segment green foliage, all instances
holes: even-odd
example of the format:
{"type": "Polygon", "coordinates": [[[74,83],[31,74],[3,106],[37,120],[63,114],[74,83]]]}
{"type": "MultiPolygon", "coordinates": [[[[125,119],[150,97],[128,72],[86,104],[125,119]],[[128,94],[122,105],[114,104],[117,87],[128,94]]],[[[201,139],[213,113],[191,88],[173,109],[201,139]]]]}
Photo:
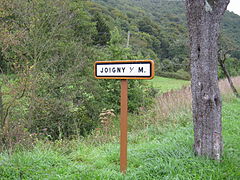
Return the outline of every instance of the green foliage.
{"type": "Polygon", "coordinates": [[[164,77],[177,79],[186,80],[190,80],[191,78],[190,74],[187,72],[183,70],[180,70],[176,72],[158,72],[157,75],[164,77]]]}
{"type": "Polygon", "coordinates": [[[235,14],[232,12],[227,11],[225,14],[224,18],[223,16],[222,26],[224,34],[231,39],[239,46],[240,44],[240,40],[239,36],[240,32],[240,20],[239,16],[235,14]]]}
{"type": "Polygon", "coordinates": [[[113,60],[123,60],[129,58],[131,57],[128,57],[132,55],[130,48],[125,48],[123,44],[123,39],[118,29],[115,27],[113,31],[111,31],[111,38],[108,44],[108,48],[110,55],[110,57],[109,58],[113,60]]]}
{"type": "MultiPolygon", "coordinates": [[[[134,0],[122,0],[120,3],[113,0],[103,1],[105,0],[94,0],[103,6],[121,10],[121,12],[126,14],[130,22],[129,27],[126,29],[131,31],[131,37],[130,44],[133,48],[134,51],[137,51],[145,57],[155,59],[157,63],[161,64],[162,70],[167,72],[171,71],[176,72],[181,69],[189,72],[189,55],[187,41],[188,35],[186,25],[185,9],[183,1],[173,1],[166,3],[161,0],[157,1],[141,0],[142,1],[134,0]],[[172,62],[174,68],[169,68],[169,63],[164,64],[161,60],[165,59],[167,59],[172,62]]],[[[232,41],[234,46],[240,46],[239,35],[239,28],[238,27],[240,19],[238,15],[228,12],[226,12],[222,22],[222,34],[227,37],[232,41]]],[[[239,59],[237,50],[232,50],[231,53],[235,58],[239,59]]],[[[126,20],[121,18],[118,21],[124,22],[126,20]]]]}
{"type": "Polygon", "coordinates": [[[34,104],[34,108],[31,112],[33,121],[30,127],[29,131],[33,133],[35,132],[40,133],[45,133],[51,141],[52,140],[66,138],[71,138],[85,135],[96,125],[96,121],[95,123],[93,117],[92,120],[88,114],[89,109],[84,106],[77,106],[72,103],[72,104],[65,103],[65,102],[58,99],[50,99],[41,99],[41,103],[34,104]]]}
{"type": "MultiPolygon", "coordinates": [[[[107,19],[112,19],[108,16],[98,12],[95,16],[90,16],[84,7],[90,6],[81,1],[76,1],[62,0],[57,2],[45,0],[39,1],[30,1],[19,4],[19,9],[11,9],[17,22],[21,22],[25,27],[20,26],[16,23],[15,31],[11,32],[9,26],[7,30],[15,39],[16,43],[10,47],[8,43],[2,52],[2,57],[8,65],[13,67],[13,72],[22,76],[27,75],[21,73],[26,70],[28,78],[26,76],[27,86],[24,102],[24,106],[20,107],[20,103],[11,107],[11,113],[8,117],[13,125],[21,121],[29,133],[38,134],[45,133],[51,140],[83,136],[89,133],[95,128],[100,125],[99,115],[103,108],[114,108],[118,113],[119,109],[119,81],[98,81],[94,79],[92,64],[99,58],[107,60],[121,59],[134,59],[139,57],[129,48],[125,48],[124,41],[121,30],[116,27],[110,32],[110,28],[107,24],[107,19]],[[18,31],[24,34],[20,37],[16,36],[18,31]],[[17,116],[16,113],[21,111],[24,112],[17,116]],[[104,35],[100,34],[104,31],[104,35]],[[101,49],[99,45],[103,46],[101,49]]],[[[152,96],[148,94],[148,88],[142,88],[142,83],[135,81],[129,82],[131,89],[129,94],[130,104],[129,108],[131,112],[137,112],[140,106],[146,106],[151,104],[152,100],[152,96]],[[137,97],[136,94],[142,94],[137,97]]],[[[3,22],[7,24],[8,20],[3,22]]],[[[6,42],[4,38],[2,42],[6,42]]]]}
{"type": "MultiPolygon", "coordinates": [[[[238,76],[240,73],[240,68],[239,70],[240,64],[240,60],[239,60],[235,58],[227,58],[225,61],[225,65],[227,69],[230,74],[230,76],[238,76]]],[[[223,72],[221,68],[219,72],[219,77],[221,78],[225,78],[225,74],[223,72]]]]}
{"type": "Polygon", "coordinates": [[[172,62],[168,59],[164,59],[162,62],[163,66],[162,64],[163,68],[161,69],[164,71],[170,72],[173,72],[174,68],[172,62]]]}
{"type": "MultiPolygon", "coordinates": [[[[27,16],[23,16],[27,13],[21,13],[15,8],[9,5],[13,3],[4,0],[3,3],[8,5],[5,12],[0,16],[4,16],[1,20],[4,24],[9,26],[9,29],[15,29],[8,35],[4,34],[2,35],[11,40],[13,36],[16,41],[12,41],[13,45],[9,53],[0,57],[4,57],[2,62],[0,62],[2,67],[11,67],[12,61],[20,56],[29,61],[29,55],[35,59],[42,59],[43,55],[55,54],[63,51],[65,45],[73,33],[73,40],[84,42],[78,46],[83,46],[92,42],[101,46],[106,46],[111,38],[111,32],[116,26],[125,38],[127,31],[131,31],[130,45],[134,53],[142,56],[145,58],[149,58],[157,60],[162,59],[168,59],[174,63],[177,58],[177,65],[174,65],[174,72],[183,69],[187,71],[188,66],[185,62],[188,56],[186,21],[183,2],[179,1],[166,3],[162,1],[154,1],[142,0],[141,2],[134,0],[125,0],[118,2],[111,0],[106,1],[102,0],[88,1],[74,1],[70,3],[69,0],[60,0],[63,2],[49,2],[48,0],[36,1],[33,7],[33,3],[29,2],[19,3],[14,4],[19,5],[19,9],[24,12],[28,6],[33,8],[27,16]],[[16,43],[30,38],[39,43],[31,43],[23,49],[32,49],[31,53],[22,51],[22,45],[16,49],[16,43]],[[49,52],[48,50],[59,45],[56,41],[60,37],[60,44],[64,46],[49,52]],[[42,53],[37,55],[37,57],[33,57],[34,49],[42,49],[42,53]],[[29,38],[24,30],[29,29],[32,34],[29,38]],[[18,25],[20,24],[24,25],[24,27],[18,25]],[[51,34],[53,30],[55,35],[51,34]],[[13,23],[18,21],[21,23],[13,23]],[[48,40],[53,39],[53,41],[48,40]]],[[[227,11],[223,21],[223,34],[231,39],[233,43],[239,45],[238,26],[239,16],[227,11]]],[[[239,59],[236,52],[232,52],[235,58],[239,59]]],[[[4,52],[6,44],[3,45],[4,52]]]]}
{"type": "MultiPolygon", "coordinates": [[[[237,76],[240,74],[239,70],[240,64],[240,55],[239,57],[240,51],[240,46],[233,42],[235,41],[229,37],[227,37],[223,34],[224,35],[220,36],[219,45],[219,58],[226,68],[226,70],[229,74],[229,76],[237,76]]],[[[226,76],[223,71],[219,63],[219,69],[218,73],[220,78],[225,78],[226,76]]]]}
{"type": "Polygon", "coordinates": [[[98,45],[103,46],[107,44],[110,40],[111,36],[110,34],[110,30],[108,26],[103,18],[101,14],[97,13],[94,18],[95,23],[96,21],[96,26],[97,34],[94,38],[95,44],[98,45]]]}
{"type": "MultiPolygon", "coordinates": [[[[137,112],[140,107],[144,107],[149,106],[152,104],[152,100],[154,96],[154,95],[150,94],[151,88],[147,87],[142,81],[136,80],[129,80],[128,83],[129,90],[128,94],[129,98],[129,111],[132,112],[137,112]]],[[[123,39],[119,32],[119,31],[116,27],[111,33],[111,39],[109,43],[108,44],[108,59],[113,60],[135,59],[141,59],[138,55],[134,55],[134,54],[130,48],[125,48],[123,43],[123,39]]],[[[119,101],[120,95],[120,81],[114,80],[99,80],[102,88],[102,100],[106,105],[108,109],[115,109],[118,113],[120,109],[119,103],[121,102],[119,101]]]]}
{"type": "MultiPolygon", "coordinates": [[[[11,66],[14,67],[14,73],[18,74],[23,77],[22,71],[28,71],[27,86],[25,103],[29,107],[24,110],[24,114],[21,119],[14,115],[9,114],[9,119],[14,122],[23,121],[26,128],[32,133],[46,133],[52,139],[65,138],[88,134],[98,123],[98,115],[101,110],[100,93],[96,90],[98,86],[91,75],[92,68],[90,66],[93,62],[92,58],[94,50],[90,47],[92,35],[95,31],[95,27],[93,22],[91,22],[92,17],[84,10],[84,5],[83,1],[73,2],[67,0],[57,1],[51,1],[44,0],[40,1],[30,1],[20,4],[18,8],[12,10],[16,17],[16,21],[25,26],[20,26],[16,23],[15,31],[11,31],[10,25],[6,31],[14,37],[15,44],[12,44],[10,49],[9,44],[3,44],[6,46],[2,52],[4,60],[11,66]],[[22,33],[21,37],[17,37],[18,33],[22,33]],[[92,86],[95,88],[87,88],[92,86]]],[[[19,107],[20,104],[14,104],[11,111],[16,112],[21,111],[23,107],[19,107]]],[[[8,20],[3,22],[7,24],[8,20]]]]}

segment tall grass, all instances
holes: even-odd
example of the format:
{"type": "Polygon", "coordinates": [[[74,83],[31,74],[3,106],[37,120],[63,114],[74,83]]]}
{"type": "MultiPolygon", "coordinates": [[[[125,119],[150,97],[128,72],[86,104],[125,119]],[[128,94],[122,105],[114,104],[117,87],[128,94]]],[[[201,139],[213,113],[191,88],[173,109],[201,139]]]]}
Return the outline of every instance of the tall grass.
{"type": "MultiPolygon", "coordinates": [[[[226,80],[228,79],[222,79],[224,80],[220,80],[219,83],[220,90],[222,94],[222,95],[226,97],[227,96],[231,98],[233,95],[234,97],[234,95],[228,81],[226,80]]],[[[240,78],[239,76],[237,77],[233,77],[231,78],[235,87],[239,90],[237,91],[240,91],[240,78]]]]}
{"type": "Polygon", "coordinates": [[[180,90],[169,91],[169,92],[164,93],[158,97],[156,99],[155,111],[156,113],[156,119],[160,120],[161,121],[165,121],[169,120],[169,116],[173,114],[186,111],[189,112],[191,108],[191,92],[190,87],[185,87],[180,90]]]}
{"type": "MultiPolygon", "coordinates": [[[[155,110],[156,114],[156,120],[159,121],[163,122],[169,120],[169,116],[178,113],[176,114],[180,115],[185,112],[189,113],[191,110],[192,99],[191,94],[191,90],[190,86],[183,88],[179,90],[174,90],[161,94],[156,100],[155,110]]],[[[224,79],[219,81],[219,87],[222,95],[225,99],[228,98],[232,98],[234,95],[227,80],[228,79],[224,79]]],[[[240,77],[235,77],[231,79],[236,87],[236,88],[240,89],[240,77]]]]}
{"type": "MultiPolygon", "coordinates": [[[[151,131],[163,131],[170,126],[186,126],[192,123],[191,107],[192,103],[191,90],[190,86],[183,86],[183,85],[182,89],[173,90],[160,94],[156,97],[155,104],[152,109],[147,111],[143,109],[139,114],[129,114],[128,123],[129,127],[128,130],[130,133],[134,131],[132,139],[138,139],[139,136],[147,136],[145,131],[141,131],[144,129],[151,129],[151,131]]],[[[119,116],[113,119],[113,126],[108,128],[110,132],[104,132],[104,128],[100,127],[93,131],[91,135],[84,139],[91,144],[97,144],[113,142],[118,142],[119,136],[119,116]]],[[[220,90],[224,100],[233,99],[234,96],[227,80],[219,80],[220,90]]],[[[240,77],[236,77],[232,79],[234,84],[238,88],[240,88],[240,77]]],[[[157,83],[159,81],[154,81],[157,83]]]]}

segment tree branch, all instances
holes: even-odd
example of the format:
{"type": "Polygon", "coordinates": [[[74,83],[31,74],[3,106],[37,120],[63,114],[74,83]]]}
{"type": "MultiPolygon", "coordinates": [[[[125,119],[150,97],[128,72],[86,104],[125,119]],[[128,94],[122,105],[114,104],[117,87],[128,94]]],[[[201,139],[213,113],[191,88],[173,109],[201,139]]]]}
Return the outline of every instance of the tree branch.
{"type": "Polygon", "coordinates": [[[231,0],[212,0],[215,2],[216,6],[216,8],[217,8],[219,13],[218,14],[219,17],[223,15],[226,10],[228,5],[230,1],[231,0]]]}
{"type": "Polygon", "coordinates": [[[23,91],[21,92],[20,96],[16,96],[8,106],[6,109],[6,111],[4,115],[3,113],[2,126],[3,128],[5,125],[6,120],[9,113],[11,107],[13,106],[14,102],[15,102],[23,97],[24,97],[25,93],[26,93],[27,81],[28,80],[25,80],[24,85],[23,91]]]}

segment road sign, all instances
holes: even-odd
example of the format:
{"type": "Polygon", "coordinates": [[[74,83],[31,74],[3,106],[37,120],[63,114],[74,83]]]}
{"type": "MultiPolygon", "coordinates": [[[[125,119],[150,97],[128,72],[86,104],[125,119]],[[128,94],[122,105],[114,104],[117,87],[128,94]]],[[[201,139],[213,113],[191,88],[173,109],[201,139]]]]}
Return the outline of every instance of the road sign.
{"type": "Polygon", "coordinates": [[[120,123],[120,170],[122,173],[126,173],[127,169],[127,143],[128,111],[128,79],[152,79],[154,76],[154,61],[150,60],[128,60],[126,61],[99,61],[95,62],[94,67],[94,72],[95,78],[100,79],[121,79],[121,98],[120,103],[121,101],[120,123]]]}
{"type": "Polygon", "coordinates": [[[151,60],[129,60],[125,61],[99,61],[95,62],[94,73],[96,78],[99,79],[152,79],[154,76],[154,62],[151,60]]]}

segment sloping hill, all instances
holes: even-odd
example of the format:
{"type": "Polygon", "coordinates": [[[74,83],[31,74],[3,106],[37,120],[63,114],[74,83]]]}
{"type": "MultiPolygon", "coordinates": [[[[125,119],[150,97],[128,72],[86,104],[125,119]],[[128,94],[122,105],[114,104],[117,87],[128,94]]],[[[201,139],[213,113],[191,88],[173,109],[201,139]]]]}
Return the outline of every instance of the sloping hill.
{"type": "MultiPolygon", "coordinates": [[[[184,30],[186,30],[186,25],[185,6],[183,1],[178,1],[156,0],[123,0],[119,1],[111,0],[95,0],[95,1],[110,7],[116,8],[127,14],[135,14],[135,16],[139,15],[146,16],[152,19],[153,21],[158,23],[165,28],[169,30],[169,26],[172,22],[175,26],[178,30],[176,24],[180,24],[184,26],[184,30]]],[[[230,36],[240,47],[240,16],[232,12],[226,11],[226,12],[222,21],[222,28],[223,32],[226,36],[230,36]]]]}
{"type": "MultiPolygon", "coordinates": [[[[126,32],[131,31],[130,47],[138,54],[144,58],[150,58],[156,60],[157,64],[156,72],[161,76],[165,75],[160,72],[189,72],[189,60],[188,33],[185,12],[185,6],[183,1],[152,0],[121,0],[117,1],[113,0],[94,0],[95,5],[100,13],[105,14],[105,18],[109,25],[113,27],[116,26],[121,29],[124,37],[127,37],[126,32]]],[[[222,32],[221,37],[225,40],[224,44],[228,44],[227,48],[231,49],[233,46],[236,49],[231,52],[232,57],[240,59],[240,54],[239,50],[240,44],[240,16],[228,11],[227,11],[222,21],[222,32]]],[[[228,67],[235,67],[237,63],[231,62],[228,67]]],[[[233,69],[229,68],[229,70],[234,72],[231,74],[237,75],[233,69]]],[[[94,14],[94,11],[90,12],[94,14]]]]}

